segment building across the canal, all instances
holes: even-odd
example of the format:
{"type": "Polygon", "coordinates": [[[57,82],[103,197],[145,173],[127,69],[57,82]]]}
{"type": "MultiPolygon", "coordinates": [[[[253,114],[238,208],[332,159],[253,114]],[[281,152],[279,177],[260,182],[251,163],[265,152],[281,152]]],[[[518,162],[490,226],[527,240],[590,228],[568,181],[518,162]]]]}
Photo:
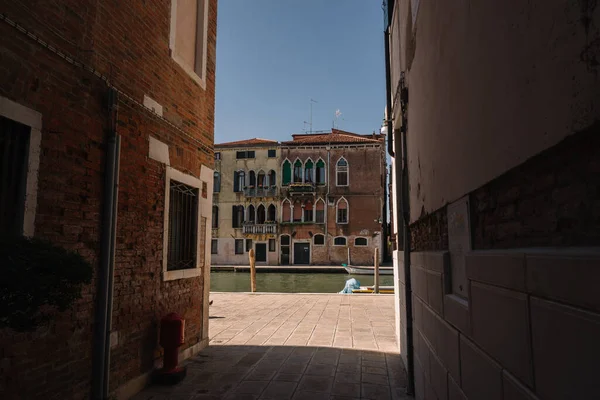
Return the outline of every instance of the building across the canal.
{"type": "Polygon", "coordinates": [[[248,251],[254,247],[257,263],[272,265],[322,265],[347,263],[365,265],[373,265],[375,248],[382,254],[384,237],[386,166],[383,136],[375,134],[362,135],[334,129],[324,132],[292,135],[292,140],[280,143],[263,139],[252,139],[215,145],[215,179],[213,201],[212,264],[248,264],[248,251]]]}

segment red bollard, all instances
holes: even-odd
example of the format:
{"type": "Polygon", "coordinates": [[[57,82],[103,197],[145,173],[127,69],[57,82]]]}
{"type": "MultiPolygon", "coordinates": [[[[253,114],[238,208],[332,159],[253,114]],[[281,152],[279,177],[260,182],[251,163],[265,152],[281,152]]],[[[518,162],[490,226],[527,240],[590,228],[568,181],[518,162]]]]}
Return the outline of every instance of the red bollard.
{"type": "Polygon", "coordinates": [[[155,373],[155,382],[159,384],[175,384],[181,381],[186,376],[186,368],[178,367],[178,348],[184,344],[184,336],[185,320],[176,313],[171,313],[161,318],[160,329],[160,336],[159,343],[164,350],[163,363],[163,368],[159,370],[155,373]]]}

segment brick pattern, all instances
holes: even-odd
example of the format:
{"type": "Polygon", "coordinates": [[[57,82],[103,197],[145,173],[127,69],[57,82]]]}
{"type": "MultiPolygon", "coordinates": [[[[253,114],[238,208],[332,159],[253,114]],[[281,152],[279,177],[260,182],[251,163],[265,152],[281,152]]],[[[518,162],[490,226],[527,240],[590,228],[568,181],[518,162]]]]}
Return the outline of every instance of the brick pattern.
{"type": "Polygon", "coordinates": [[[411,251],[433,251],[448,250],[448,238],[447,215],[445,207],[422,218],[410,225],[411,245],[411,251]]]}
{"type": "Polygon", "coordinates": [[[572,135],[558,144],[528,160],[519,166],[473,192],[471,196],[471,220],[473,232],[473,248],[478,249],[548,246],[592,246],[600,243],[600,162],[597,156],[597,150],[600,146],[600,122],[583,131],[572,135]]]}
{"type": "MultiPolygon", "coordinates": [[[[185,131],[189,137],[125,99],[119,102],[118,132],[122,137],[113,323],[118,343],[112,350],[111,390],[150,369],[159,353],[156,336],[157,318],[169,311],[177,311],[186,317],[186,348],[198,342],[202,331],[202,277],[162,283],[162,244],[165,182],[163,165],[148,159],[149,134],[168,144],[172,166],[198,178],[202,164],[211,167],[213,156],[200,148],[213,146],[214,79],[217,1],[210,1],[206,90],[200,88],[169,56],[170,1],[137,2],[126,7],[114,2],[77,1],[45,2],[34,5],[20,0],[6,4],[2,12],[52,45],[106,75],[114,85],[141,103],[145,93],[163,105],[166,120],[185,131]]],[[[107,87],[96,76],[63,60],[4,22],[0,22],[0,95],[41,113],[43,122],[35,234],[80,253],[96,266],[98,261],[101,226],[106,131],[108,124],[106,105],[107,87]]],[[[93,317],[96,279],[82,291],[82,297],[73,308],[57,316],[51,324],[32,333],[20,334],[6,330],[0,331],[0,390],[5,398],[85,398],[89,396],[93,331],[93,317]]]]}

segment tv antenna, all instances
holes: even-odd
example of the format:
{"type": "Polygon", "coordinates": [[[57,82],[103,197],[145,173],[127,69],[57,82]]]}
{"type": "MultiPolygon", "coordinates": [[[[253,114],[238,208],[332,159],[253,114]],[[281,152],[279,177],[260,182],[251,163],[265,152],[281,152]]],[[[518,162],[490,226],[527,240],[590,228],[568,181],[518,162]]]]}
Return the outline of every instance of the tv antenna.
{"type": "Polygon", "coordinates": [[[310,101],[310,120],[309,124],[310,128],[310,133],[312,133],[312,126],[313,128],[312,119],[312,115],[313,103],[318,103],[317,101],[311,98],[310,101]]]}

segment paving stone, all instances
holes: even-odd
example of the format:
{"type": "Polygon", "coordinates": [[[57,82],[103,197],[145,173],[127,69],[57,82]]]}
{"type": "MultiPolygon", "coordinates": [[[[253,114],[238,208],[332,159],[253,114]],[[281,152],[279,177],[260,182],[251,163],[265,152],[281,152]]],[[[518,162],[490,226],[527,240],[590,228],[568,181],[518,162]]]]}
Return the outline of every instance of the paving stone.
{"type": "Polygon", "coordinates": [[[260,394],[268,384],[268,381],[242,381],[234,390],[235,393],[241,393],[260,394]]]}
{"type": "Polygon", "coordinates": [[[391,398],[389,386],[385,386],[367,383],[363,383],[361,386],[361,399],[378,400],[387,400],[391,398]]]}
{"type": "Polygon", "coordinates": [[[304,373],[306,375],[331,376],[334,376],[336,371],[336,365],[326,364],[309,364],[307,368],[304,373]]]}
{"type": "Polygon", "coordinates": [[[368,383],[372,384],[383,385],[387,387],[389,387],[389,381],[387,376],[385,375],[371,374],[367,373],[363,373],[361,377],[361,381],[364,383],[368,383]]]}
{"type": "Polygon", "coordinates": [[[304,375],[301,380],[297,390],[304,391],[325,392],[330,393],[333,385],[333,377],[326,376],[322,376],[304,375]]]}
{"type": "Polygon", "coordinates": [[[359,383],[335,382],[332,390],[332,394],[337,396],[360,397],[361,393],[361,384],[359,383]]]}
{"type": "Polygon", "coordinates": [[[302,391],[296,391],[294,395],[293,400],[329,400],[330,398],[330,393],[328,392],[322,392],[302,391]]]}
{"type": "Polygon", "coordinates": [[[273,379],[273,380],[277,381],[281,381],[298,382],[302,379],[302,374],[297,374],[277,373],[273,379]]]}
{"type": "Polygon", "coordinates": [[[278,400],[287,399],[291,399],[294,392],[298,383],[294,382],[272,381],[262,393],[260,399],[269,399],[278,400]]]}

